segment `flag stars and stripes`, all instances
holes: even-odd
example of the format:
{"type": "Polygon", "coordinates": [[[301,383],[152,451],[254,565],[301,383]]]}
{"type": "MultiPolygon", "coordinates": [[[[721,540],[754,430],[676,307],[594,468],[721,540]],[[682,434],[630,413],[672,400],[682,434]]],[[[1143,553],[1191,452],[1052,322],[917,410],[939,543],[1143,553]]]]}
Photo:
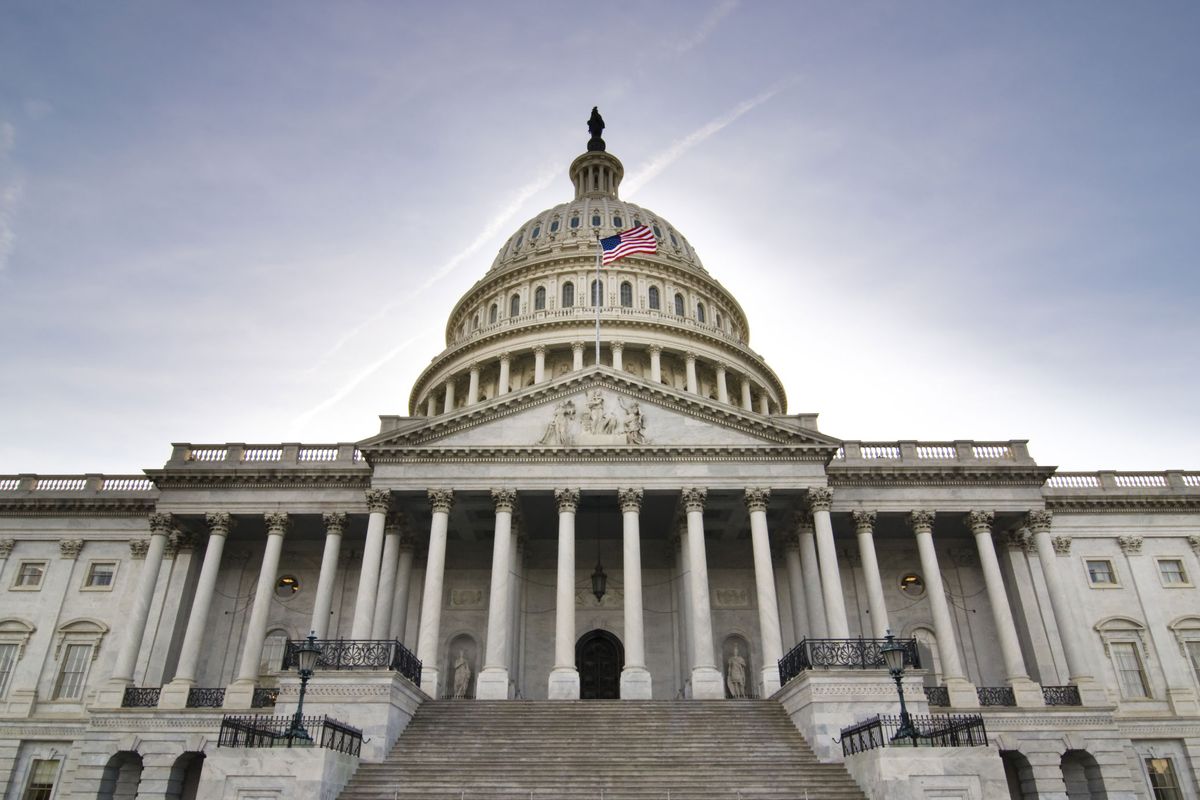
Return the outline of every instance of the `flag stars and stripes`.
{"type": "Polygon", "coordinates": [[[600,239],[602,250],[602,265],[608,265],[626,256],[636,253],[646,253],[653,254],[657,252],[657,239],[648,225],[640,225],[609,237],[600,239]]]}

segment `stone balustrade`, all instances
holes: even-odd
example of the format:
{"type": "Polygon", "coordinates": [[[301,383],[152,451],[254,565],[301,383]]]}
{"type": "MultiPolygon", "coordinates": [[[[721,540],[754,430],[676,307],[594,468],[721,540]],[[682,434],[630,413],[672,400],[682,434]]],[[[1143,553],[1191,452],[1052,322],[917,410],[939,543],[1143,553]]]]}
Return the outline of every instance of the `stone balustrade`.
{"type": "Polygon", "coordinates": [[[105,475],[101,474],[61,475],[20,474],[0,477],[0,492],[7,497],[45,496],[49,497],[67,495],[74,497],[117,497],[128,495],[144,497],[157,491],[152,481],[143,475],[105,475]]]}
{"type": "Polygon", "coordinates": [[[1059,472],[1047,479],[1045,488],[1047,495],[1088,494],[1114,493],[1156,495],[1181,491],[1200,494],[1200,471],[1167,470],[1159,472],[1125,472],[1107,471],[1085,472],[1059,472]]]}
{"type": "MultiPolygon", "coordinates": [[[[578,305],[573,307],[541,310],[503,318],[456,337],[454,341],[455,345],[487,338],[495,333],[513,331],[528,325],[537,325],[563,320],[593,321],[596,316],[596,307],[588,305],[578,305]]],[[[600,313],[602,322],[606,320],[640,319],[703,333],[745,348],[746,344],[744,337],[711,323],[702,323],[691,317],[679,316],[664,310],[619,306],[601,306],[600,313]]]]}
{"type": "Polygon", "coordinates": [[[960,464],[994,464],[998,462],[1005,462],[1017,465],[1031,465],[1035,463],[1029,453],[1026,440],[990,441],[959,440],[944,442],[929,442],[910,440],[887,442],[868,442],[853,440],[846,440],[835,456],[835,464],[856,466],[881,465],[911,466],[915,465],[932,466],[952,462],[960,464]]]}
{"type": "Polygon", "coordinates": [[[286,468],[311,469],[319,467],[367,467],[366,462],[354,443],[318,444],[312,445],[296,443],[270,444],[247,444],[241,443],[207,444],[175,443],[172,454],[166,465],[166,469],[227,468],[232,467],[269,465],[273,468],[286,468]]]}

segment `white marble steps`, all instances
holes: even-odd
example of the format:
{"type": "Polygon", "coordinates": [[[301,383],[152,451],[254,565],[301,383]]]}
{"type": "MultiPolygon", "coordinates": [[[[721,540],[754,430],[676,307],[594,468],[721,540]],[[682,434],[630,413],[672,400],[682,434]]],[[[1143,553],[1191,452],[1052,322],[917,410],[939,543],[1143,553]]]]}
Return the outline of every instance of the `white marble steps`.
{"type": "Polygon", "coordinates": [[[820,764],[777,702],[763,701],[442,701],[424,703],[383,764],[362,764],[340,797],[346,800],[529,800],[593,800],[602,796],[607,800],[661,800],[669,796],[680,800],[865,800],[861,792],[842,766],[820,764]]]}

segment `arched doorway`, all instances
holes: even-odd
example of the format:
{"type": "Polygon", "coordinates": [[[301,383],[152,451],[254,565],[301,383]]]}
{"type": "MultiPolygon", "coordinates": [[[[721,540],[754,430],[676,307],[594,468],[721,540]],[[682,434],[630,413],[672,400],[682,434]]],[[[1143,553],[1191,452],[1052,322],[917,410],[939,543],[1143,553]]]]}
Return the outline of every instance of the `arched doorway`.
{"type": "Polygon", "coordinates": [[[1108,796],[1100,772],[1099,764],[1091,754],[1083,750],[1068,750],[1062,755],[1061,764],[1063,778],[1067,791],[1068,800],[1105,800],[1108,796]]]}
{"type": "Polygon", "coordinates": [[[205,756],[202,752],[190,751],[182,754],[175,761],[171,769],[165,794],[166,800],[196,800],[200,776],[205,756]]]}
{"type": "Polygon", "coordinates": [[[113,755],[106,764],[102,774],[99,791],[97,795],[98,800],[134,800],[137,794],[142,772],[143,762],[141,755],[132,751],[122,751],[113,755]]]}
{"type": "Polygon", "coordinates": [[[618,638],[609,632],[597,629],[584,634],[576,643],[576,664],[579,674],[581,699],[620,699],[620,676],[624,663],[623,646],[618,638]]]}

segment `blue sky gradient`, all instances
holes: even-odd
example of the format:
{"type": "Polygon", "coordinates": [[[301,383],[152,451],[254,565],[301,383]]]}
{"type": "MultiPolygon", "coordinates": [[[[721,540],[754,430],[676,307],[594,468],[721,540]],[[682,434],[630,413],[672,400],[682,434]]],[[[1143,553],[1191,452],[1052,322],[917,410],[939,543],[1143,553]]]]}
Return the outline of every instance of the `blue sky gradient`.
{"type": "Polygon", "coordinates": [[[377,431],[376,414],[406,413],[412,380],[441,348],[450,307],[484,272],[508,233],[540,210],[572,196],[566,166],[584,148],[589,108],[601,106],[610,150],[626,163],[626,198],[661,213],[689,236],[709,270],[739,298],[751,319],[751,343],[783,377],[792,412],[820,411],[822,431],[852,439],[1028,438],[1039,462],[1081,469],[1200,468],[1197,239],[1200,228],[1200,5],[1193,3],[548,3],[65,3],[7,1],[0,11],[0,473],[134,471],[162,464],[172,442],[354,441],[377,431]]]}

